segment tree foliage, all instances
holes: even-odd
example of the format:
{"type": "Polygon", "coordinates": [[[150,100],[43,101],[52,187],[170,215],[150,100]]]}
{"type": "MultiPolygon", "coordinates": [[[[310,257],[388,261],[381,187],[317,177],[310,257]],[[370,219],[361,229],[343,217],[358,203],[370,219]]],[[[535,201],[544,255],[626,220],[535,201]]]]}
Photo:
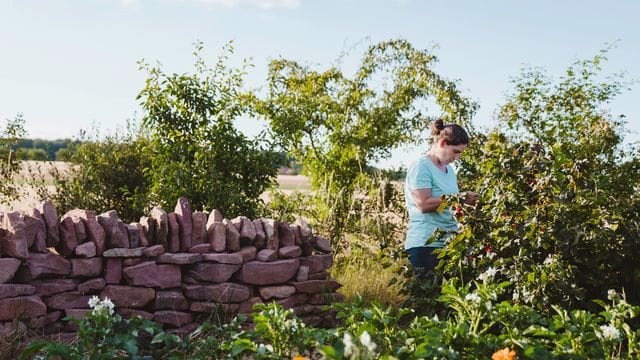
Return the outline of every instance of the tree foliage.
{"type": "Polygon", "coordinates": [[[66,139],[60,139],[52,140],[23,138],[15,146],[16,152],[20,152],[25,159],[26,160],[53,160],[63,161],[66,159],[58,158],[58,152],[65,150],[78,140],[66,139]],[[45,155],[44,159],[42,157],[43,151],[45,155]]]}
{"type": "Polygon", "coordinates": [[[250,139],[235,128],[234,122],[249,111],[240,94],[245,68],[236,69],[228,66],[228,58],[233,52],[231,44],[227,45],[215,65],[209,68],[200,55],[202,44],[196,44],[195,73],[167,74],[159,65],[153,66],[144,63],[140,66],[148,73],[146,85],[138,97],[145,112],[142,125],[149,133],[150,139],[151,163],[147,174],[151,182],[151,190],[159,204],[171,207],[180,196],[187,196],[194,208],[217,208],[229,217],[241,214],[253,217],[260,203],[259,196],[272,182],[276,174],[278,156],[265,141],[250,139]]]}
{"type": "Polygon", "coordinates": [[[68,156],[70,167],[67,172],[53,172],[56,180],[56,192],[49,195],[61,213],[76,208],[89,209],[98,213],[113,209],[117,210],[121,218],[130,222],[135,221],[150,208],[150,183],[143,170],[150,166],[150,158],[148,150],[149,140],[131,123],[127,131],[101,136],[97,130],[92,135],[82,131],[79,141],[74,143],[69,149],[68,156]]]}
{"type": "Polygon", "coordinates": [[[269,120],[273,132],[282,145],[303,163],[304,169],[311,177],[314,186],[319,187],[329,174],[335,191],[351,187],[360,173],[365,173],[374,160],[389,156],[392,150],[406,144],[419,142],[426,138],[423,133],[430,125],[423,114],[426,100],[433,102],[446,119],[468,125],[476,105],[459,93],[456,83],[445,79],[433,70],[437,58],[427,51],[416,49],[408,42],[403,40],[391,40],[370,46],[365,53],[358,68],[351,78],[335,67],[322,71],[317,71],[293,61],[284,59],[275,60],[269,65],[268,92],[265,99],[257,101],[257,111],[269,120]]]}
{"type": "Polygon", "coordinates": [[[19,163],[16,158],[14,148],[19,141],[26,135],[26,131],[24,127],[25,123],[22,114],[18,114],[13,120],[8,119],[0,131],[0,201],[4,202],[14,200],[19,197],[19,190],[13,178],[14,174],[19,170],[19,163]]]}

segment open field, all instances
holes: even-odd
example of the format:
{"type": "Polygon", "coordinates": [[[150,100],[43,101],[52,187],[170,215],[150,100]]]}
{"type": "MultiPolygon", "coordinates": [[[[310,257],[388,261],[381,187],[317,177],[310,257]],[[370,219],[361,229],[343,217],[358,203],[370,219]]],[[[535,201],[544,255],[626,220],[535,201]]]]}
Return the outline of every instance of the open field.
{"type": "MultiPolygon", "coordinates": [[[[52,171],[57,171],[62,175],[66,174],[70,168],[70,163],[57,161],[52,162],[46,161],[21,161],[21,169],[14,175],[15,183],[20,186],[21,198],[6,204],[0,204],[0,210],[4,211],[9,210],[25,210],[36,206],[38,199],[34,189],[27,184],[30,180],[41,179],[47,185],[50,191],[54,191],[52,171]]],[[[278,189],[283,192],[288,194],[297,191],[306,191],[310,190],[310,181],[308,177],[300,175],[278,175],[276,180],[278,184],[278,189]]],[[[269,198],[268,191],[261,197],[267,202],[269,198]]]]}

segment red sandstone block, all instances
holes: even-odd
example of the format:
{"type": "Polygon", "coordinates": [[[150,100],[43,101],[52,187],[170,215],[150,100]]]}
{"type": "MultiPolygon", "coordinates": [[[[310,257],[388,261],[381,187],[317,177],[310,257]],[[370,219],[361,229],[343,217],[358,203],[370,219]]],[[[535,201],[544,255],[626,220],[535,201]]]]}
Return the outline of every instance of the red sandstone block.
{"type": "Polygon", "coordinates": [[[47,308],[40,297],[36,295],[31,295],[31,296],[0,299],[0,321],[8,321],[24,317],[29,318],[35,318],[46,315],[47,308]]]}
{"type": "Polygon", "coordinates": [[[180,197],[177,202],[174,211],[176,215],[176,219],[179,226],[179,231],[180,251],[185,252],[191,248],[192,244],[192,234],[193,230],[192,217],[192,213],[190,205],[188,200],[184,197],[180,197]]]}
{"type": "Polygon", "coordinates": [[[298,270],[300,262],[299,259],[288,259],[269,262],[252,261],[243,265],[240,275],[241,281],[248,284],[262,285],[279,284],[285,283],[294,277],[298,270]]]}
{"type": "Polygon", "coordinates": [[[91,296],[84,295],[78,291],[71,291],[57,294],[44,299],[46,305],[50,308],[58,310],[63,310],[71,308],[89,308],[88,302],[91,296]]]}
{"type": "Polygon", "coordinates": [[[157,291],[155,300],[152,307],[156,310],[189,310],[189,303],[181,290],[163,290],[161,291],[157,291]]]}
{"type": "Polygon", "coordinates": [[[29,295],[35,294],[35,287],[31,285],[23,284],[0,284],[0,299],[29,295]]]}
{"type": "Polygon", "coordinates": [[[152,261],[148,261],[137,265],[124,268],[123,273],[129,285],[149,287],[172,288],[181,286],[181,271],[179,266],[170,264],[163,265],[159,265],[152,261]]]}
{"type": "Polygon", "coordinates": [[[25,224],[19,212],[10,212],[0,215],[1,220],[0,241],[0,252],[5,254],[6,256],[21,259],[25,259],[29,256],[28,247],[25,230],[25,224]]]}
{"type": "Polygon", "coordinates": [[[260,287],[258,290],[260,297],[264,300],[269,300],[274,298],[277,299],[283,299],[292,296],[296,292],[296,288],[292,286],[284,285],[278,286],[272,286],[260,287]]]}
{"type": "Polygon", "coordinates": [[[335,280],[309,280],[302,282],[292,282],[292,284],[298,292],[305,293],[313,293],[332,292],[336,290],[342,286],[335,280]]]}
{"type": "Polygon", "coordinates": [[[17,259],[13,258],[0,258],[0,284],[5,283],[9,281],[13,278],[19,267],[21,263],[21,261],[17,259]]]}
{"type": "Polygon", "coordinates": [[[197,280],[211,282],[220,283],[228,281],[233,275],[237,271],[242,267],[238,264],[198,263],[197,263],[192,265],[187,275],[197,280]]]}
{"type": "Polygon", "coordinates": [[[153,321],[166,326],[173,327],[181,327],[186,325],[192,322],[193,318],[191,314],[186,312],[182,312],[166,310],[161,310],[155,312],[153,316],[153,321]]]}
{"type": "Polygon", "coordinates": [[[250,289],[246,285],[231,283],[221,283],[223,284],[205,285],[187,285],[183,287],[186,297],[193,300],[203,300],[224,303],[239,303],[250,298],[250,289]]]}
{"type": "Polygon", "coordinates": [[[155,293],[154,289],[149,288],[115,285],[107,285],[104,290],[100,294],[100,298],[109,297],[116,307],[141,308],[150,303],[155,297],[155,293]]]}

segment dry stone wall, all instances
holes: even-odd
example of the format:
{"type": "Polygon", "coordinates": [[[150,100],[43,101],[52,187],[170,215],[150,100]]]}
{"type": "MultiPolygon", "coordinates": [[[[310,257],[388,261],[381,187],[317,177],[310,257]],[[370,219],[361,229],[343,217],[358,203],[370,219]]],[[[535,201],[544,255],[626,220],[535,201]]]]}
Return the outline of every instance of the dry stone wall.
{"type": "Polygon", "coordinates": [[[324,305],[341,300],[341,295],[335,291],[341,286],[329,276],[328,270],[333,261],[330,244],[325,238],[314,234],[306,222],[291,224],[271,219],[252,219],[242,216],[228,220],[217,209],[209,213],[192,211],[186,198],[180,198],[172,213],[157,207],[137,223],[125,224],[114,210],[97,215],[91,211],[75,209],[59,217],[53,204],[47,200],[27,213],[9,212],[0,214],[0,329],[17,319],[33,329],[41,329],[47,335],[74,331],[73,324],[60,320],[66,316],[81,318],[89,309],[88,302],[93,295],[110,298],[122,316],[139,315],[159,323],[165,328],[188,332],[213,313],[223,311],[228,317],[240,313],[249,314],[254,304],[275,301],[293,310],[309,325],[319,325],[331,318],[323,309],[324,305]]]}

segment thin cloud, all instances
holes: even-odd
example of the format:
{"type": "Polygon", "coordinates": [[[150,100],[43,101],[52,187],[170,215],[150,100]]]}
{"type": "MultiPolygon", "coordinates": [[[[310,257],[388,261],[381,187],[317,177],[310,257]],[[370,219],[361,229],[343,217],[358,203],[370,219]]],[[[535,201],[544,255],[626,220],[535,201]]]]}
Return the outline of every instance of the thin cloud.
{"type": "Polygon", "coordinates": [[[245,6],[243,5],[253,6],[267,10],[281,8],[287,9],[291,9],[296,8],[300,6],[300,0],[197,0],[201,2],[229,7],[229,8],[239,6],[245,6]]]}
{"type": "Polygon", "coordinates": [[[131,7],[136,6],[139,4],[139,0],[119,0],[121,6],[126,7],[131,7]]]}

